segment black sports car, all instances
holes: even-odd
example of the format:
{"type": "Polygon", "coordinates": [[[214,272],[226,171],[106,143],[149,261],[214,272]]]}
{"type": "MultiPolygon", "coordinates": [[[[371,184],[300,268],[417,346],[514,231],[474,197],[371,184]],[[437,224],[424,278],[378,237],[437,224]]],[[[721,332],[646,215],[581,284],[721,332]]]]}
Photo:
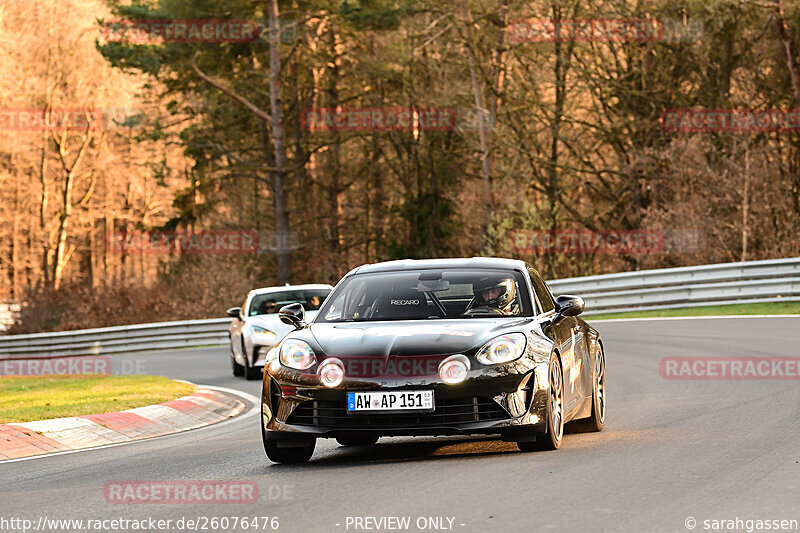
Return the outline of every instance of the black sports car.
{"type": "Polygon", "coordinates": [[[276,462],[306,462],[312,456],[317,438],[336,438],[341,445],[372,445],[382,436],[413,435],[499,434],[503,440],[516,442],[522,451],[560,448],[565,422],[576,421],[590,430],[602,430],[605,413],[605,370],[603,344],[597,331],[578,317],[585,305],[580,297],[563,295],[555,299],[539,274],[522,261],[493,258],[405,260],[362,266],[351,271],[341,280],[310,324],[305,324],[302,304],[287,305],[278,312],[282,320],[296,327],[267,355],[262,394],[262,434],[267,457],[276,462]]]}

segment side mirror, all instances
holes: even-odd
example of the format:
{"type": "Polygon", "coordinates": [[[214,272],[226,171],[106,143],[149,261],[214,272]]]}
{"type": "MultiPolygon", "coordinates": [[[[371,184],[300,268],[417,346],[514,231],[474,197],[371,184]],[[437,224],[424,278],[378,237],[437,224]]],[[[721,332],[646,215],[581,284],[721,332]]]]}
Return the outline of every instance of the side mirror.
{"type": "Polygon", "coordinates": [[[582,297],[570,295],[561,295],[556,298],[556,313],[563,316],[575,316],[579,315],[584,311],[585,303],[582,297]]]}
{"type": "Polygon", "coordinates": [[[282,307],[278,312],[279,319],[284,323],[292,326],[296,329],[301,329],[304,325],[304,319],[305,311],[303,305],[299,303],[294,303],[282,307]]]}
{"type": "Polygon", "coordinates": [[[226,314],[230,317],[233,318],[240,318],[241,316],[242,309],[239,307],[233,307],[226,310],[226,314]]]}

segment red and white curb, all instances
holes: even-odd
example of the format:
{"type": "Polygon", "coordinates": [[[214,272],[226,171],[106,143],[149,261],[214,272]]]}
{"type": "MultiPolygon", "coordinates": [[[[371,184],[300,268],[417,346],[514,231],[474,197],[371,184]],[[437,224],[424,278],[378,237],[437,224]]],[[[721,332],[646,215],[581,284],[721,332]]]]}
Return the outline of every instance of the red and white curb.
{"type": "Polygon", "coordinates": [[[245,403],[230,395],[208,388],[199,387],[193,394],[160,404],[137,408],[118,412],[0,425],[0,461],[52,453],[90,448],[161,436],[211,425],[238,415],[245,409],[245,403]]]}

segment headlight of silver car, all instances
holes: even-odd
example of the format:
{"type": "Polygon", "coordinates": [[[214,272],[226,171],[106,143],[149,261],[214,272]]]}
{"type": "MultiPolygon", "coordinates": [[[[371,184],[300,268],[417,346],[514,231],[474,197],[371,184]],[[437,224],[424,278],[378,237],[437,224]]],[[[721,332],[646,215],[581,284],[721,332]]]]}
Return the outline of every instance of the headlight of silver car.
{"type": "Polygon", "coordinates": [[[479,363],[490,366],[508,363],[520,358],[524,353],[527,341],[525,335],[521,333],[511,333],[494,338],[483,346],[476,355],[476,359],[479,363]]]}
{"type": "Polygon", "coordinates": [[[267,341],[273,341],[277,338],[277,334],[265,328],[258,326],[253,326],[252,328],[255,338],[260,339],[267,341]]]}
{"type": "Polygon", "coordinates": [[[305,370],[316,364],[316,357],[312,348],[304,341],[293,339],[287,339],[282,343],[280,351],[280,360],[281,364],[287,367],[300,370],[305,370]]]}

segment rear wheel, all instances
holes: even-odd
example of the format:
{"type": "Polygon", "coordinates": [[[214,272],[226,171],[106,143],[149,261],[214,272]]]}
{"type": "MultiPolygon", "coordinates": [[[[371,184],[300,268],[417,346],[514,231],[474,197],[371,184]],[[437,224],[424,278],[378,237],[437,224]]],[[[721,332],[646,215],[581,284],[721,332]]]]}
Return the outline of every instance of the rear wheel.
{"type": "Polygon", "coordinates": [[[560,447],[563,436],[564,428],[563,379],[560,361],[554,353],[550,360],[548,368],[549,381],[547,405],[547,433],[537,436],[535,442],[516,442],[521,451],[533,451],[556,450],[560,447]]]}
{"type": "Polygon", "coordinates": [[[340,445],[347,446],[371,446],[377,443],[379,436],[363,435],[350,435],[346,436],[337,437],[336,440],[340,445]]]}
{"type": "Polygon", "coordinates": [[[592,409],[590,417],[575,422],[577,426],[584,431],[593,432],[597,432],[602,430],[604,425],[606,406],[605,367],[605,362],[603,349],[598,345],[597,353],[595,359],[595,370],[593,378],[594,384],[592,402],[592,409]]]}

